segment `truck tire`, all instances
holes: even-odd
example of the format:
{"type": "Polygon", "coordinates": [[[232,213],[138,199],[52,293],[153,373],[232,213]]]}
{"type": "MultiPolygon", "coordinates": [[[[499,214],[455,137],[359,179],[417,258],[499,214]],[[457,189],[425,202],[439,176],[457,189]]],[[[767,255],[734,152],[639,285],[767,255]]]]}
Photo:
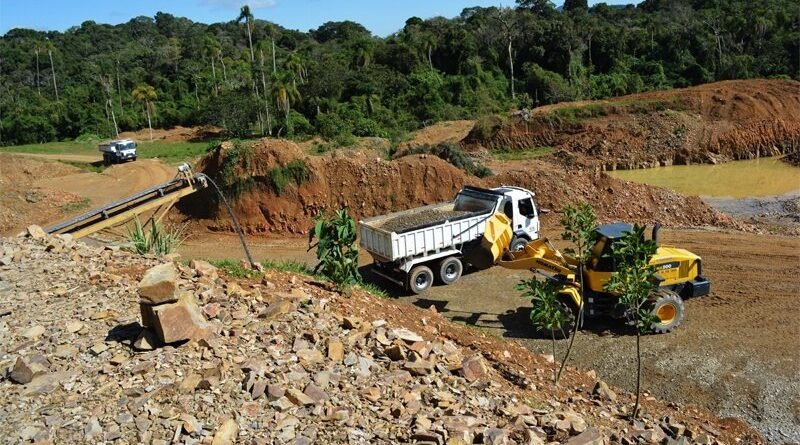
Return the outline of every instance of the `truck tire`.
{"type": "Polygon", "coordinates": [[[449,285],[454,283],[460,279],[463,271],[463,265],[459,258],[455,257],[449,257],[442,260],[439,264],[439,280],[445,285],[449,285]]]}
{"type": "Polygon", "coordinates": [[[650,299],[652,303],[652,307],[651,312],[658,320],[653,323],[651,327],[654,333],[667,333],[672,331],[680,325],[684,319],[685,313],[685,309],[683,299],[676,293],[670,290],[664,289],[659,289],[651,295],[650,299]]]}
{"type": "Polygon", "coordinates": [[[428,290],[434,282],[434,275],[432,271],[429,267],[422,265],[418,265],[411,270],[408,276],[408,288],[415,294],[419,294],[428,290]]]}
{"type": "Polygon", "coordinates": [[[529,241],[529,240],[523,237],[514,237],[508,249],[512,252],[518,252],[522,251],[529,241]]]}
{"type": "Polygon", "coordinates": [[[103,161],[104,165],[111,165],[112,163],[110,158],[108,155],[104,154],[103,157],[103,161]]]}

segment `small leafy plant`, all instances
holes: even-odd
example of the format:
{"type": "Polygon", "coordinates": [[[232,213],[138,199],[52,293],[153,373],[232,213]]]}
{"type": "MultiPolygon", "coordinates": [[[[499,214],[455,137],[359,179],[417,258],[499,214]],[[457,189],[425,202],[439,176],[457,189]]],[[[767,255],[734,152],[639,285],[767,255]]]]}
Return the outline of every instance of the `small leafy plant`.
{"type": "Polygon", "coordinates": [[[127,240],[132,246],[132,250],[137,253],[142,255],[152,253],[158,255],[165,255],[174,252],[181,245],[185,238],[184,233],[184,227],[165,227],[154,222],[151,223],[149,231],[144,229],[138,217],[134,219],[134,228],[128,232],[127,240]]]}
{"type": "Polygon", "coordinates": [[[309,250],[316,248],[316,255],[319,261],[313,270],[314,274],[319,272],[342,289],[348,289],[362,281],[358,271],[358,250],[355,244],[356,238],[356,224],[352,217],[348,214],[347,209],[341,209],[336,212],[334,217],[330,219],[326,218],[322,215],[316,216],[309,238],[309,250]]]}
{"type": "Polygon", "coordinates": [[[553,372],[554,384],[558,384],[559,377],[556,350],[555,332],[563,328],[567,320],[567,316],[561,309],[557,297],[562,285],[553,279],[538,280],[535,276],[527,280],[522,280],[514,287],[522,293],[522,297],[530,300],[532,305],[530,320],[535,328],[544,332],[550,332],[552,342],[553,366],[553,372]]]}
{"type": "Polygon", "coordinates": [[[573,256],[578,262],[578,273],[576,277],[580,284],[581,300],[569,344],[560,368],[559,368],[557,380],[560,376],[571,353],[580,322],[583,315],[585,296],[585,288],[583,280],[583,273],[585,265],[591,255],[591,251],[596,237],[595,231],[597,224],[597,220],[591,205],[584,203],[576,206],[567,205],[563,208],[561,221],[564,231],[561,236],[563,240],[572,242],[575,248],[566,248],[565,253],[573,256]]]}
{"type": "Polygon", "coordinates": [[[637,375],[636,386],[636,400],[632,416],[635,420],[638,416],[641,390],[641,351],[640,344],[641,334],[647,333],[658,319],[651,311],[649,303],[649,296],[657,287],[656,272],[653,266],[648,263],[657,250],[657,246],[654,241],[645,239],[643,226],[635,224],[630,232],[624,232],[622,237],[614,243],[611,254],[617,265],[617,269],[605,285],[605,290],[619,295],[620,302],[626,309],[626,314],[631,324],[636,328],[637,375]]]}

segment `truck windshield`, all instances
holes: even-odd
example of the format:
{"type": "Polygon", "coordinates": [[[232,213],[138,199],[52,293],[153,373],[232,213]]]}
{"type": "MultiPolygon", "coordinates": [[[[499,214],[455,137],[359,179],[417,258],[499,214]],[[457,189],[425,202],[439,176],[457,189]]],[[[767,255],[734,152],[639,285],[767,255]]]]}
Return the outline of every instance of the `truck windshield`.
{"type": "Polygon", "coordinates": [[[457,196],[454,203],[454,210],[457,211],[480,212],[489,212],[493,210],[497,202],[491,200],[483,199],[460,193],[457,196]]]}
{"type": "Polygon", "coordinates": [[[118,148],[122,150],[132,149],[136,147],[135,144],[136,143],[130,142],[128,143],[120,144],[119,143],[118,148]]]}

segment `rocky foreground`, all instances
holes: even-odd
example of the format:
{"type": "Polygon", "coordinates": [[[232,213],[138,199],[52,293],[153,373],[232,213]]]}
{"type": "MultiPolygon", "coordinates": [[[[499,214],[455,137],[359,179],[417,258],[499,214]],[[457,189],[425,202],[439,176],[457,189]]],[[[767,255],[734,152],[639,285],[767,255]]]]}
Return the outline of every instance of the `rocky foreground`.
{"type": "Polygon", "coordinates": [[[519,345],[490,338],[467,328],[452,325],[434,312],[414,309],[356,291],[347,296],[310,277],[271,271],[237,282],[205,262],[192,262],[190,266],[166,258],[140,257],[116,248],[90,247],[64,236],[50,237],[34,226],[22,237],[0,239],[0,409],[0,435],[6,443],[282,444],[343,443],[510,444],[566,443],[571,445],[652,443],[675,444],[726,444],[762,442],[750,429],[734,421],[719,420],[693,407],[681,407],[647,398],[643,420],[632,423],[625,418],[633,404],[630,394],[616,393],[590,374],[569,369],[560,389],[548,382],[551,372],[546,358],[525,352],[519,345]],[[414,321],[399,325],[403,315],[414,321]]]}

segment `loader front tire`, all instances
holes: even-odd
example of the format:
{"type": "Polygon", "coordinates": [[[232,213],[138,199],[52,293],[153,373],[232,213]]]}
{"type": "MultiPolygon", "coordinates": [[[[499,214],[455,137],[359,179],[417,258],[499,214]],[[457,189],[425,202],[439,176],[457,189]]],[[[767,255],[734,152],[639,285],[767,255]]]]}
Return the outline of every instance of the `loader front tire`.
{"type": "Polygon", "coordinates": [[[685,309],[683,299],[676,293],[670,290],[663,289],[659,289],[651,295],[652,306],[651,313],[658,319],[654,321],[651,327],[654,333],[668,333],[680,326],[684,319],[685,313],[685,309]]]}
{"type": "Polygon", "coordinates": [[[411,270],[408,276],[408,288],[415,294],[420,294],[428,290],[434,282],[434,275],[432,271],[429,267],[422,265],[418,265],[411,270]]]}

